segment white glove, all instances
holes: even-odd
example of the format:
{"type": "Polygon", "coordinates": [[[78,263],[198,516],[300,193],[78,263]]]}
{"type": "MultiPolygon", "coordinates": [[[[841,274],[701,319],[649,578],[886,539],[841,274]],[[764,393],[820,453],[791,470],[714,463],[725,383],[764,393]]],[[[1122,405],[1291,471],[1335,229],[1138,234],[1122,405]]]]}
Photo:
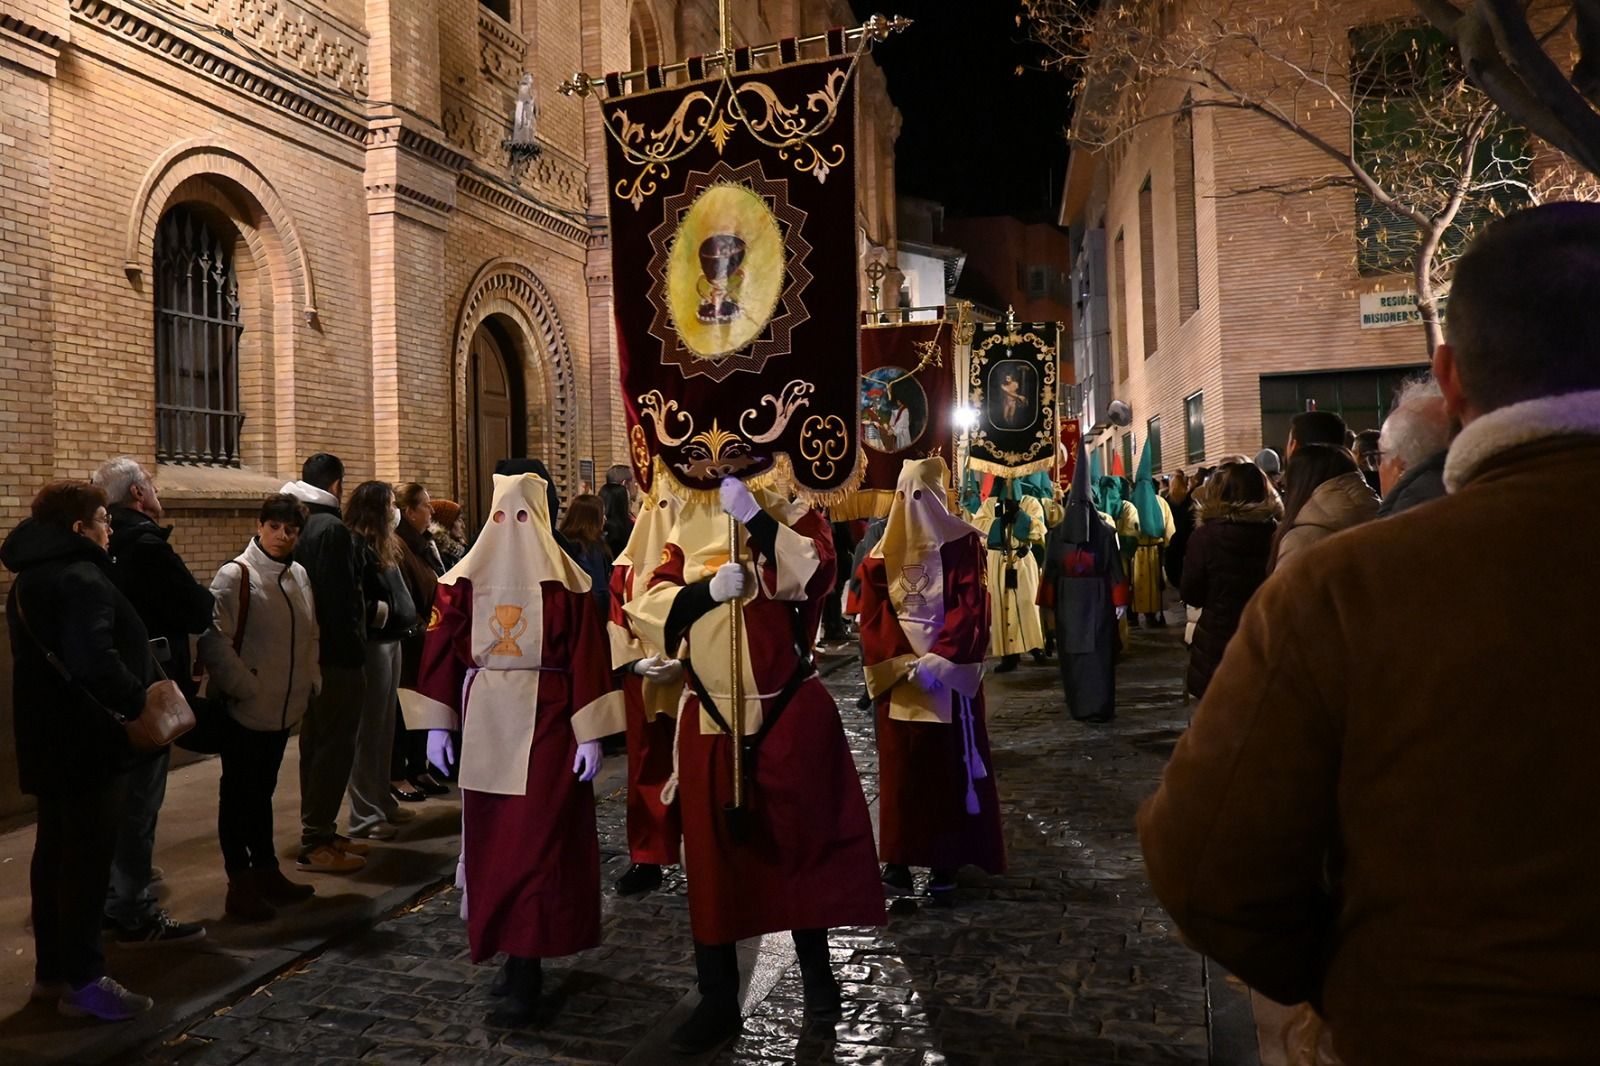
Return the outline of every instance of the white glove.
{"type": "Polygon", "coordinates": [[[720,603],[742,597],[746,594],[747,576],[741,565],[729,562],[720,566],[710,581],[710,592],[714,601],[720,603]]]}
{"type": "Polygon", "coordinates": [[[578,744],[573,770],[581,782],[591,782],[600,770],[603,760],[602,748],[599,739],[578,744]]]}
{"type": "Polygon", "coordinates": [[[1115,615],[1118,621],[1125,619],[1126,618],[1128,610],[1126,606],[1115,606],[1115,615]]]}
{"type": "Polygon", "coordinates": [[[679,659],[666,659],[653,656],[637,661],[634,665],[634,673],[656,684],[669,684],[677,681],[682,674],[682,665],[679,659]]]}
{"type": "Polygon", "coordinates": [[[442,771],[448,776],[454,769],[457,757],[453,738],[450,731],[441,729],[430,729],[427,734],[426,753],[428,762],[442,771]]]}
{"type": "Polygon", "coordinates": [[[720,484],[720,493],[722,509],[741,523],[746,523],[761,511],[760,506],[744,483],[737,478],[725,477],[720,484]]]}

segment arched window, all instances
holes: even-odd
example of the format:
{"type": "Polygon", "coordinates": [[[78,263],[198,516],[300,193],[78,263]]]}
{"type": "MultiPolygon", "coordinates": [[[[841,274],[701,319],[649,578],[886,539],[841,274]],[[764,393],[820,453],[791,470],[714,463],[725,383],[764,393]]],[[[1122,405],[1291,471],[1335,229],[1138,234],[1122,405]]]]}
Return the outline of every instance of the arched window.
{"type": "Polygon", "coordinates": [[[198,212],[181,205],[170,210],[159,223],[155,241],[157,458],[159,462],[220,466],[240,466],[239,342],[242,331],[238,281],[228,248],[198,212]]]}

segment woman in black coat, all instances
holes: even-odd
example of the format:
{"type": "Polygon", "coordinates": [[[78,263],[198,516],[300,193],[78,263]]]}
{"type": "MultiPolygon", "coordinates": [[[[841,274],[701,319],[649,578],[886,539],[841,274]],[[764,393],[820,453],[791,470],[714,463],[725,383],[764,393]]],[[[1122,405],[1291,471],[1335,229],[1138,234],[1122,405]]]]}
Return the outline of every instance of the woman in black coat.
{"type": "Polygon", "coordinates": [[[86,482],[62,481],[47,485],[32,502],[31,513],[0,545],[0,562],[17,575],[6,605],[13,670],[13,707],[17,757],[22,790],[37,797],[37,829],[31,871],[32,922],[36,953],[34,999],[55,999],[62,1015],[118,1021],[150,1009],[152,1000],[126,990],[105,974],[101,927],[127,769],[136,763],[122,726],[113,716],[136,719],[143,710],[147,689],[158,679],[144,624],[113,581],[107,548],[111,531],[104,492],[86,482]]]}
{"type": "Polygon", "coordinates": [[[1199,494],[1197,524],[1189,539],[1183,563],[1181,593],[1185,605],[1202,610],[1191,642],[1187,683],[1190,693],[1201,698],[1238,625],[1247,602],[1265,580],[1275,531],[1284,511],[1281,501],[1264,474],[1254,463],[1235,462],[1222,465],[1199,494]]]}

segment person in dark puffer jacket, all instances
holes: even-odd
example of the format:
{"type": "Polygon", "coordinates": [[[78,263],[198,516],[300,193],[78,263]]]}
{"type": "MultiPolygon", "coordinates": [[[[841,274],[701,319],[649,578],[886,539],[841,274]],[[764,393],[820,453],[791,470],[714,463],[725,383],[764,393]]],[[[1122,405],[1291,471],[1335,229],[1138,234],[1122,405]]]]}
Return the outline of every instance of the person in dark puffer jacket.
{"type": "Polygon", "coordinates": [[[1283,513],[1282,503],[1263,471],[1252,463],[1227,463],[1220,468],[1199,495],[1197,525],[1188,541],[1183,569],[1182,597],[1187,606],[1201,610],[1191,641],[1187,683],[1189,693],[1202,697],[1250,599],[1265,579],[1275,531],[1283,513]]]}
{"type": "MultiPolygon", "coordinates": [[[[122,456],[103,462],[91,480],[107,494],[112,531],[108,549],[116,584],[136,609],[152,637],[166,642],[161,668],[192,703],[197,692],[191,668],[190,637],[202,634],[211,626],[214,604],[210,591],[199,583],[170,543],[172,527],[158,524],[165,514],[154,479],[134,458],[122,456]]],[[[174,921],[158,905],[154,886],[153,856],[159,812],[165,801],[170,748],[130,770],[105,913],[120,947],[153,947],[203,939],[206,929],[199,923],[174,921]]]]}
{"type": "Polygon", "coordinates": [[[12,688],[16,750],[22,791],[37,797],[36,837],[31,870],[32,924],[36,956],[33,1000],[56,999],[59,1013],[119,1022],[151,1008],[152,1000],[124,989],[106,974],[101,925],[128,771],[137,761],[115,716],[134,719],[142,713],[147,690],[157,679],[143,621],[114,583],[109,555],[110,523],[104,492],[84,481],[59,481],[46,486],[33,501],[30,515],[0,545],[0,561],[17,576],[5,605],[13,667],[12,688]]]}
{"type": "Polygon", "coordinates": [[[299,499],[311,513],[295,547],[294,560],[306,569],[313,591],[318,622],[323,686],[302,722],[299,741],[302,835],[298,866],[302,871],[340,874],[362,869],[370,845],[337,834],[336,822],[355,759],[356,735],[366,694],[365,672],[367,607],[358,551],[341,513],[344,466],[337,456],[318,452],[304,461],[301,481],[286,484],[281,491],[299,499]]]}

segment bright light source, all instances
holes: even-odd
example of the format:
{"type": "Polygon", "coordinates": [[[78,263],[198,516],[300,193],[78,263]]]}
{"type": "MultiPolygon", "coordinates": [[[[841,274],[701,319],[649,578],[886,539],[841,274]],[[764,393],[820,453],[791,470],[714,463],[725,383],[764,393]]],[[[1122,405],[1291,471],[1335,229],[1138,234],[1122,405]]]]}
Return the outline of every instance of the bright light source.
{"type": "Polygon", "coordinates": [[[963,430],[970,430],[978,424],[978,412],[976,408],[969,406],[963,406],[955,408],[954,415],[954,420],[957,427],[963,430]]]}

